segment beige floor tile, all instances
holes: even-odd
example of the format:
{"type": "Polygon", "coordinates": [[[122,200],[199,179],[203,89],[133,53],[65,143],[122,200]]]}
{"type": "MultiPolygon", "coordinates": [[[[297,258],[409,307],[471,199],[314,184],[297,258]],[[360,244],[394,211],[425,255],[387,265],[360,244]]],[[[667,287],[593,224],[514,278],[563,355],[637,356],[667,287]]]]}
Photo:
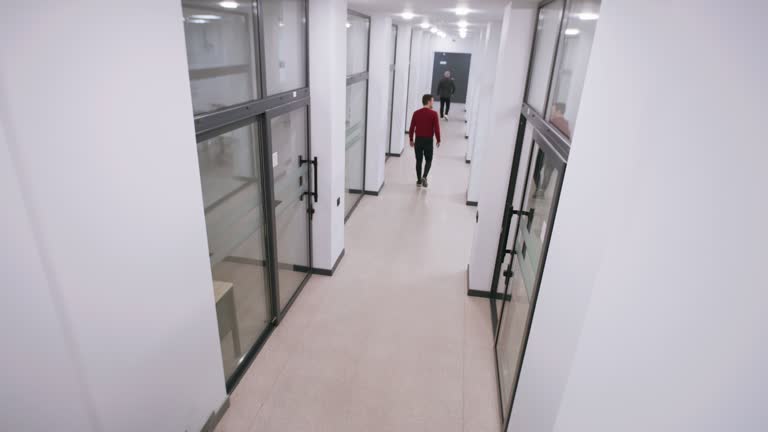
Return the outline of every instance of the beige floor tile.
{"type": "MultiPolygon", "coordinates": [[[[498,432],[498,406],[488,300],[466,297],[466,272],[476,209],[464,205],[469,169],[464,160],[464,122],[457,119],[443,123],[444,146],[436,150],[428,190],[416,188],[413,151],[408,147],[400,158],[393,157],[386,163],[386,185],[378,197],[365,196],[346,225],[345,242],[346,255],[333,277],[314,276],[254,362],[231,398],[232,406],[217,430],[228,432],[244,431],[423,432],[498,432]]],[[[457,113],[464,107],[455,104],[457,113]]]]}

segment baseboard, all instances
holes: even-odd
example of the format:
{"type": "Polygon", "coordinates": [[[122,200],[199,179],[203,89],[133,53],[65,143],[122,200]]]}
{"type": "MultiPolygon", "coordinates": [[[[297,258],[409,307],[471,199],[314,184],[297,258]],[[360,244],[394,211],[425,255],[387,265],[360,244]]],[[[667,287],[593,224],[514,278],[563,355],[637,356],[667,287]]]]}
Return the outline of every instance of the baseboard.
{"type": "Polygon", "coordinates": [[[465,162],[466,164],[470,164],[471,162],[471,161],[465,158],[465,162]]]}
{"type": "Polygon", "coordinates": [[[345,254],[345,249],[343,249],[333,266],[330,270],[327,269],[313,268],[313,274],[321,275],[326,276],[332,276],[335,272],[337,269],[341,261],[345,254]]]}
{"type": "Polygon", "coordinates": [[[465,135],[465,139],[469,139],[469,136],[467,135],[465,135]]]}
{"type": "Polygon", "coordinates": [[[351,194],[363,194],[363,190],[361,189],[348,189],[347,192],[351,194]]]}
{"type": "Polygon", "coordinates": [[[382,184],[378,191],[371,191],[367,190],[364,192],[366,196],[367,195],[378,196],[381,192],[385,184],[386,183],[382,183],[382,184]]]}
{"type": "Polygon", "coordinates": [[[471,201],[467,200],[466,203],[467,206],[477,207],[478,206],[478,202],[474,201],[471,201]]]}
{"type": "Polygon", "coordinates": [[[406,148],[403,148],[400,153],[387,153],[387,156],[400,157],[401,157],[405,149],[406,148]]]}
{"type": "Polygon", "coordinates": [[[223,417],[226,412],[230,406],[229,396],[227,396],[225,400],[219,408],[211,414],[206,422],[202,427],[201,432],[213,432],[215,428],[223,417]]]}

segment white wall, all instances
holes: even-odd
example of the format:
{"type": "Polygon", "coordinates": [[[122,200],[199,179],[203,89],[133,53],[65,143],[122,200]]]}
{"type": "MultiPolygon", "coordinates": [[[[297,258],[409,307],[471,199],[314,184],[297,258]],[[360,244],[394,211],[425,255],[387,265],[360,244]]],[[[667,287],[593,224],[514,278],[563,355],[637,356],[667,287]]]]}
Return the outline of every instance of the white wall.
{"type": "Polygon", "coordinates": [[[475,180],[478,186],[478,218],[475,228],[470,257],[470,289],[482,291],[490,291],[493,270],[495,262],[515,144],[523,98],[535,18],[535,9],[513,9],[511,5],[505,8],[503,21],[500,33],[495,75],[504,78],[502,86],[495,86],[488,96],[487,110],[481,106],[481,112],[488,112],[486,136],[482,154],[478,155],[472,163],[472,171],[476,176],[475,180]]]}
{"type": "Polygon", "coordinates": [[[384,182],[384,171],[385,155],[389,138],[388,122],[390,117],[389,100],[391,96],[390,89],[390,69],[392,49],[392,18],[385,15],[371,15],[370,38],[368,105],[366,155],[365,190],[375,192],[379,191],[384,182]]]}
{"type": "Polygon", "coordinates": [[[406,125],[406,129],[410,126],[410,122],[413,112],[422,107],[421,99],[423,95],[431,92],[431,71],[433,59],[431,56],[431,41],[433,38],[432,34],[419,28],[413,28],[414,36],[410,59],[411,58],[410,78],[408,92],[408,121],[406,125]]]}
{"type": "Polygon", "coordinates": [[[724,8],[721,2],[684,0],[676,3],[617,0],[603,2],[571,154],[509,431],[767,431],[768,375],[767,319],[764,306],[768,301],[768,275],[765,270],[768,210],[763,190],[768,178],[764,163],[768,155],[763,124],[768,66],[762,43],[768,4],[744,0],[732,2],[724,8]]]}
{"type": "Polygon", "coordinates": [[[2,269],[4,290],[15,290],[1,302],[12,323],[3,333],[4,353],[19,361],[1,377],[3,390],[2,419],[4,430],[198,430],[226,398],[207,250],[180,2],[168,0],[107,3],[81,0],[63,3],[48,1],[20,3],[7,10],[0,23],[1,102],[0,119],[8,141],[3,148],[4,175],[17,183],[3,188],[3,201],[17,204],[4,219],[3,244],[14,244],[14,250],[3,249],[2,269]],[[141,23],[141,37],[125,37],[135,33],[137,22],[141,23]],[[8,172],[8,148],[15,173],[8,172]]]}
{"type": "MultiPolygon", "coordinates": [[[[483,146],[487,144],[489,139],[489,130],[491,126],[491,119],[494,114],[491,108],[491,101],[494,94],[494,88],[496,81],[496,67],[498,58],[501,29],[501,23],[492,22],[487,24],[486,39],[482,48],[483,53],[480,62],[480,74],[477,78],[477,96],[478,102],[476,106],[477,113],[475,119],[476,126],[469,138],[469,147],[473,155],[467,159],[472,161],[481,157],[483,146]]],[[[474,163],[470,171],[467,194],[467,201],[478,202],[479,198],[479,186],[480,170],[474,163]]],[[[511,83],[516,81],[508,81],[507,73],[503,73],[503,83],[511,83]]]]}
{"type": "Polygon", "coordinates": [[[311,124],[311,142],[313,155],[318,157],[318,192],[319,200],[315,205],[313,224],[313,267],[330,270],[344,249],[344,223],[345,147],[346,135],[345,122],[346,92],[347,42],[345,30],[348,3],[344,0],[314,0],[309,2],[309,40],[310,90],[312,101],[310,108],[311,124]]]}
{"type": "Polygon", "coordinates": [[[479,67],[470,68],[469,82],[467,95],[466,116],[465,138],[467,143],[467,149],[465,153],[465,161],[471,162],[472,150],[469,138],[473,132],[472,131],[475,126],[476,120],[477,106],[478,80],[481,74],[481,67],[478,66],[483,64],[483,48],[486,37],[486,30],[481,30],[478,35],[473,41],[473,50],[474,54],[472,62],[479,67]]]}
{"type": "Polygon", "coordinates": [[[392,134],[390,147],[391,153],[398,154],[403,152],[405,145],[405,136],[404,132],[410,126],[406,122],[406,101],[408,94],[408,76],[410,63],[411,47],[411,38],[412,26],[400,24],[398,28],[396,55],[396,64],[392,119],[392,134]]]}

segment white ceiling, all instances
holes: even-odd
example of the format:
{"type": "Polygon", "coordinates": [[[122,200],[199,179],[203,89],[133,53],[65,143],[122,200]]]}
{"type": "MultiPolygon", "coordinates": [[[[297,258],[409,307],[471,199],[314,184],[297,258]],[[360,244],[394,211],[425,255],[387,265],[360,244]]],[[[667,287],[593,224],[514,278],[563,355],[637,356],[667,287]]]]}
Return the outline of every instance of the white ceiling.
{"type": "MultiPolygon", "coordinates": [[[[425,19],[450,35],[455,35],[458,31],[457,21],[463,19],[469,23],[469,32],[478,31],[479,27],[490,21],[501,21],[504,8],[511,0],[348,0],[349,8],[368,15],[379,14],[392,15],[395,23],[408,23],[419,24],[425,19]],[[454,9],[459,6],[466,7],[471,11],[468,15],[461,17],[456,15],[454,9]],[[412,21],[405,21],[398,15],[405,11],[413,12],[416,16],[412,21]]],[[[515,5],[521,7],[531,7],[538,4],[541,0],[512,0],[515,5]]]]}

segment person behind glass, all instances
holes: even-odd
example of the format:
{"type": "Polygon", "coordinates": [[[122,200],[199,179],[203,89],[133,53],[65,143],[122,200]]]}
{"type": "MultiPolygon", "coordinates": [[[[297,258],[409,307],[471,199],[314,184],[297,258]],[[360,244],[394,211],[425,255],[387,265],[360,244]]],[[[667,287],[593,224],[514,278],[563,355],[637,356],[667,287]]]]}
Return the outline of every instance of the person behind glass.
{"type": "Polygon", "coordinates": [[[445,71],[444,76],[439,82],[437,90],[440,101],[440,117],[448,120],[448,115],[450,108],[451,97],[455,93],[456,89],[453,79],[452,80],[450,71],[445,71]]]}
{"type": "Polygon", "coordinates": [[[439,120],[436,113],[433,109],[433,96],[425,93],[422,98],[423,107],[413,113],[409,130],[410,146],[415,148],[417,181],[417,186],[422,187],[428,187],[427,177],[429,173],[431,166],[433,154],[433,135],[436,139],[436,143],[439,148],[441,141],[439,120]],[[424,166],[423,177],[422,174],[422,160],[427,160],[424,166]]]}

